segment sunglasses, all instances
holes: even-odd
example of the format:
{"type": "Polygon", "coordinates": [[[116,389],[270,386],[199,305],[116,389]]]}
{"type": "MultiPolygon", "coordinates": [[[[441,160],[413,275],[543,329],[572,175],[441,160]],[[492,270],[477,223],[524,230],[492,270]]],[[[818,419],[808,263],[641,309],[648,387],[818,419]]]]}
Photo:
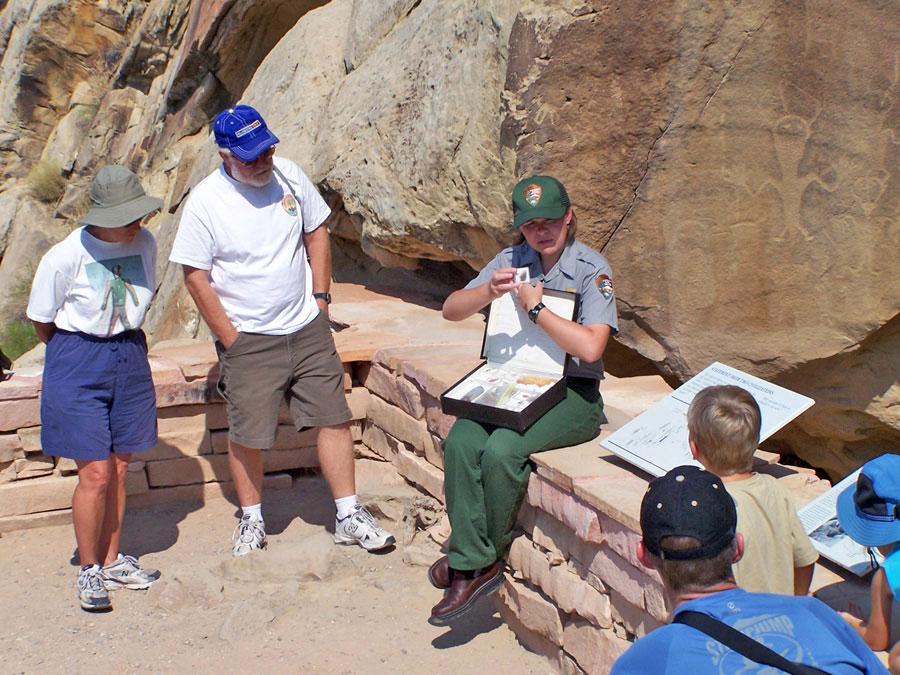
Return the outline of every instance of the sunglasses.
{"type": "Polygon", "coordinates": [[[231,155],[241,164],[248,167],[253,165],[258,161],[263,159],[267,159],[273,156],[275,152],[276,146],[272,145],[255,158],[251,160],[246,161],[241,159],[236,155],[231,155]]]}

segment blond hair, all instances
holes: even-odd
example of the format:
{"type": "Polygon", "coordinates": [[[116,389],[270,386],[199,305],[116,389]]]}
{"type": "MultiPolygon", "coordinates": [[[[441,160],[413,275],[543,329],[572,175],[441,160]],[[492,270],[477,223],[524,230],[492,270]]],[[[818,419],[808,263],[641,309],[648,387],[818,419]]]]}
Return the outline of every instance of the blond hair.
{"type": "Polygon", "coordinates": [[[575,241],[577,229],[577,219],[574,210],[570,206],[569,209],[571,212],[572,216],[568,226],[567,239],[567,244],[570,244],[575,241]]]}
{"type": "Polygon", "coordinates": [[[687,414],[689,437],[695,444],[707,469],[722,476],[749,471],[752,465],[752,457],[759,443],[761,420],[760,408],[751,394],[741,387],[726,385],[706,387],[694,397],[687,414]]]}

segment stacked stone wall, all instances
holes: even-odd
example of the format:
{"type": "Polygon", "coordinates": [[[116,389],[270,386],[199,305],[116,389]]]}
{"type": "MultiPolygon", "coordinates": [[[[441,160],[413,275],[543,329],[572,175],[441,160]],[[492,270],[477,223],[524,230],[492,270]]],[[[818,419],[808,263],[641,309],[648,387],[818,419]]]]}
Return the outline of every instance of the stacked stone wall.
{"type": "MultiPolygon", "coordinates": [[[[509,571],[496,598],[500,614],[526,647],[547,657],[562,672],[605,673],[633,639],[661,624],[667,617],[659,578],[641,567],[635,557],[636,532],[544,477],[540,468],[532,476],[518,522],[520,532],[508,554],[509,571]]],[[[372,363],[358,368],[359,381],[372,395],[363,434],[363,443],[382,458],[393,463],[401,475],[443,502],[443,456],[441,442],[455,419],[440,412],[439,394],[471,368],[470,357],[461,359],[456,350],[443,347],[384,350],[375,353],[372,363]]],[[[652,378],[661,396],[668,390],[662,379],[652,378]]]]}
{"type": "MultiPolygon", "coordinates": [[[[215,356],[210,343],[194,343],[188,347],[181,345],[152,351],[151,366],[157,396],[158,442],[154,448],[136,455],[130,463],[125,485],[129,506],[138,508],[188,500],[201,501],[234,491],[228,465],[228,422],[223,401],[215,390],[216,377],[215,356]]],[[[44,455],[41,444],[40,407],[41,383],[40,368],[24,368],[0,384],[0,531],[66,522],[71,519],[71,495],[78,478],[74,460],[44,455]]],[[[315,430],[295,431],[287,406],[282,407],[275,444],[263,453],[266,490],[291,487],[291,472],[318,467],[315,430]]],[[[369,394],[365,387],[353,387],[350,364],[345,367],[344,385],[353,416],[351,426],[354,442],[361,443],[363,422],[367,413],[369,394]]]]}
{"type": "MultiPolygon", "coordinates": [[[[534,454],[535,467],[518,520],[518,533],[507,555],[508,571],[495,603],[503,619],[527,648],[543,655],[562,673],[608,673],[613,662],[633,641],[666,622],[667,612],[660,576],[641,565],[636,556],[639,533],[638,510],[648,480],[606,453],[596,440],[583,445],[534,454]]],[[[455,419],[441,413],[439,395],[472,368],[472,345],[442,345],[379,350],[368,363],[355,366],[355,374],[371,395],[363,432],[363,445],[384,460],[392,462],[401,475],[443,502],[443,455],[441,442],[455,419]]],[[[602,387],[609,423],[600,435],[609,433],[672,391],[660,377],[607,378],[602,387]]],[[[778,456],[759,451],[757,468],[782,476],[801,503],[830,487],[810,471],[777,466],[778,456]]],[[[840,578],[827,569],[817,568],[819,583],[840,578]]]]}
{"type": "MultiPolygon", "coordinates": [[[[664,622],[667,614],[660,579],[637,561],[638,507],[648,481],[603,450],[596,440],[583,445],[534,454],[535,467],[518,520],[518,534],[508,554],[509,570],[495,599],[500,614],[526,647],[547,657],[563,673],[605,673],[631,642],[664,622]]],[[[450,336],[451,343],[435,344],[449,334],[434,311],[419,309],[414,320],[415,336],[408,332],[409,321],[398,321],[390,334],[383,320],[368,328],[363,323],[335,336],[345,369],[344,382],[353,416],[353,433],[360,477],[377,462],[388,463],[409,482],[443,503],[443,440],[455,419],[442,414],[439,395],[476,365],[480,324],[450,336]],[[376,349],[388,343],[402,346],[376,349]]],[[[184,342],[154,347],[150,356],[158,403],[159,444],[131,463],[127,484],[130,507],[150,507],[178,500],[203,500],[233,492],[227,461],[227,419],[223,402],[215,392],[216,360],[210,342],[184,342]]],[[[24,369],[0,385],[0,531],[69,521],[71,493],[77,480],[74,463],[45,457],[40,450],[40,371],[24,369]]],[[[266,492],[291,485],[291,472],[315,468],[314,431],[295,432],[287,409],[282,410],[276,444],[264,454],[266,492]]],[[[610,422],[601,433],[610,433],[671,391],[660,377],[608,378],[601,386],[610,422]]],[[[786,469],[779,471],[801,503],[829,487],[810,472],[786,469]]],[[[356,305],[336,306],[350,321],[356,305]]],[[[392,301],[389,314],[398,315],[406,306],[392,301]]],[[[820,568],[816,572],[821,585],[831,574],[820,568]]],[[[779,458],[762,455],[762,465],[779,458]]]]}

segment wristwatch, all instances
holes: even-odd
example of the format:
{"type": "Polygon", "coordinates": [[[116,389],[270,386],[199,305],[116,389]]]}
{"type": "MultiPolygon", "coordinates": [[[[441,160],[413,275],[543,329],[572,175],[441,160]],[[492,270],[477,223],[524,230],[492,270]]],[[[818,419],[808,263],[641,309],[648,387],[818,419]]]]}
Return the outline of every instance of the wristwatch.
{"type": "Polygon", "coordinates": [[[329,292],[316,292],[312,294],[314,299],[319,299],[324,300],[327,304],[331,304],[332,298],[329,292]]]}
{"type": "Polygon", "coordinates": [[[545,306],[543,302],[538,302],[532,309],[528,311],[528,316],[530,320],[534,323],[536,323],[538,315],[545,306]]]}

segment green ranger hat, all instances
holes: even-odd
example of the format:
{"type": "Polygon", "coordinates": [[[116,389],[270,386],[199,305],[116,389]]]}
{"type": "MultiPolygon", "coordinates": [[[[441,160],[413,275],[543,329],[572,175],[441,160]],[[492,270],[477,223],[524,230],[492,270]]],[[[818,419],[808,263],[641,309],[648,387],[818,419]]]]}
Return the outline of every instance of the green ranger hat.
{"type": "Polygon", "coordinates": [[[517,183],[512,192],[512,201],[514,217],[514,225],[517,229],[530,220],[541,218],[557,219],[562,217],[571,204],[565,188],[559,181],[549,176],[537,175],[523,179],[517,183]]]}

